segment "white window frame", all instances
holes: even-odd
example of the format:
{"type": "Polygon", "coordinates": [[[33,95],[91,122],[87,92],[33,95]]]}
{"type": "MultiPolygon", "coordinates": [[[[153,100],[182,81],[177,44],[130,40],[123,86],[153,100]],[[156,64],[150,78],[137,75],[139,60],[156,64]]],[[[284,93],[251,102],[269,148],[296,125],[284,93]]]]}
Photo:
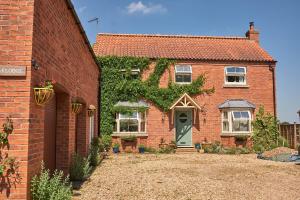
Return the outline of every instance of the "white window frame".
{"type": "Polygon", "coordinates": [[[192,67],[191,65],[181,64],[179,65],[175,65],[174,75],[175,83],[178,84],[188,84],[192,83],[192,67]],[[191,77],[191,81],[189,82],[177,82],[176,79],[176,75],[190,75],[191,77]],[[186,66],[190,68],[190,71],[189,72],[185,72],[177,71],[177,67],[181,67],[179,66],[186,66]]]}
{"type": "Polygon", "coordinates": [[[222,134],[226,135],[227,134],[231,134],[235,135],[242,134],[247,135],[251,134],[252,130],[252,124],[251,126],[252,118],[252,111],[251,113],[250,109],[223,109],[221,113],[221,126],[222,134]],[[249,119],[247,118],[242,118],[239,120],[249,120],[249,127],[249,131],[233,131],[233,125],[234,117],[233,113],[235,112],[247,112],[249,116],[249,119]],[[229,131],[225,131],[223,125],[224,120],[229,122],[229,131]],[[224,117],[223,113],[226,112],[228,113],[228,119],[224,119],[224,117]]]}
{"type": "Polygon", "coordinates": [[[94,136],[94,131],[95,133],[94,129],[95,131],[95,120],[94,115],[93,115],[89,117],[89,121],[90,119],[89,124],[89,143],[90,145],[94,136]]]}
{"type": "Polygon", "coordinates": [[[117,113],[116,116],[116,129],[117,129],[115,133],[146,133],[147,123],[146,124],[147,119],[146,116],[147,118],[146,112],[144,113],[139,112],[135,111],[137,113],[137,117],[134,118],[130,117],[122,117],[122,114],[121,113],[117,113]],[[138,131],[132,132],[134,131],[127,131],[129,132],[125,131],[127,132],[123,131],[120,131],[120,121],[123,120],[137,120],[138,122],[138,131]],[[141,123],[144,122],[145,122],[145,130],[143,131],[141,131],[141,123]],[[144,114],[144,120],[141,119],[141,115],[144,114]]]}
{"type": "Polygon", "coordinates": [[[225,76],[224,77],[225,85],[246,85],[247,83],[246,74],[247,76],[247,68],[242,66],[227,66],[226,68],[225,66],[224,72],[225,76]],[[227,79],[228,76],[234,76],[238,77],[243,76],[244,78],[244,82],[228,82],[227,79]],[[244,69],[244,72],[227,72],[227,68],[228,69],[231,68],[240,68],[244,69]]]}

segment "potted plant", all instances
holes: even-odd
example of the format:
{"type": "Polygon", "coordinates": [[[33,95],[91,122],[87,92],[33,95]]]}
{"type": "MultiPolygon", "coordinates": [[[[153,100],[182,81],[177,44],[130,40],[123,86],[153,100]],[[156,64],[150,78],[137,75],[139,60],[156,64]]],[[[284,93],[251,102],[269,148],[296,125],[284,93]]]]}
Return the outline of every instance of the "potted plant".
{"type": "Polygon", "coordinates": [[[37,105],[43,105],[47,103],[50,100],[54,93],[54,88],[53,90],[54,85],[54,81],[52,80],[48,80],[40,82],[37,86],[33,88],[34,92],[34,97],[37,105]]]}
{"type": "Polygon", "coordinates": [[[199,152],[201,148],[201,146],[200,142],[197,142],[194,144],[195,148],[196,150],[197,148],[197,152],[199,152]]]}
{"type": "Polygon", "coordinates": [[[119,153],[119,149],[120,145],[119,143],[114,143],[113,146],[113,152],[115,153],[119,153]]]}
{"type": "Polygon", "coordinates": [[[145,151],[145,145],[141,144],[138,146],[139,153],[144,153],[145,151]]]}
{"type": "Polygon", "coordinates": [[[76,114],[80,113],[82,109],[82,103],[74,102],[72,102],[72,112],[76,114]]]}

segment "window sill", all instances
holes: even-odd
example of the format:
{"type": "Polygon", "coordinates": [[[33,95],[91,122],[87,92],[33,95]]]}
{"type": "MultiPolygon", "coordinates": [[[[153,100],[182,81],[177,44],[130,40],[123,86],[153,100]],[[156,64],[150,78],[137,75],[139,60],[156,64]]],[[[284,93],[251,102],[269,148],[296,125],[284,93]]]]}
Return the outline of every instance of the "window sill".
{"type": "Polygon", "coordinates": [[[221,133],[221,136],[251,136],[251,132],[239,132],[235,133],[229,132],[225,132],[227,133],[221,133]]]}
{"type": "Polygon", "coordinates": [[[245,85],[233,84],[225,84],[224,83],[223,88],[249,88],[249,85],[245,85]]]}
{"type": "Polygon", "coordinates": [[[138,133],[125,133],[115,132],[110,136],[115,137],[129,136],[144,137],[148,137],[148,134],[146,133],[136,132],[138,133]]]}

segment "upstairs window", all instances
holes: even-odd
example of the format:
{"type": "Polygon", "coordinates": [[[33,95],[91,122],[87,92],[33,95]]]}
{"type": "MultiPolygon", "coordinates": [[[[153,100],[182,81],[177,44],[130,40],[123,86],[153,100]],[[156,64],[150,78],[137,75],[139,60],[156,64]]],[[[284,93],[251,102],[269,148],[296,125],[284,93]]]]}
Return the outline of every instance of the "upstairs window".
{"type": "MultiPolygon", "coordinates": [[[[130,77],[134,79],[138,79],[140,73],[140,69],[131,69],[131,73],[130,74],[131,76],[130,77]]],[[[126,69],[121,69],[123,70],[120,70],[123,75],[124,79],[126,76],[126,69]]]]}
{"type": "Polygon", "coordinates": [[[181,84],[188,84],[192,82],[192,69],[191,65],[176,65],[175,68],[175,82],[181,84]]]}
{"type": "Polygon", "coordinates": [[[226,67],[225,70],[225,84],[230,85],[246,85],[246,67],[226,67]]]}

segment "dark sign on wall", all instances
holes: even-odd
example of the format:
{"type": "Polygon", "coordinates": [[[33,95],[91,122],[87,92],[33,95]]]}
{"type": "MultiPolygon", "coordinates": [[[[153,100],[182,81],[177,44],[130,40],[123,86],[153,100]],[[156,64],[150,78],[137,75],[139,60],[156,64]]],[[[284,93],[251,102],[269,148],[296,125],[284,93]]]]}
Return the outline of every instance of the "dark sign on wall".
{"type": "Polygon", "coordinates": [[[26,66],[0,66],[0,76],[26,76],[26,66]]]}

